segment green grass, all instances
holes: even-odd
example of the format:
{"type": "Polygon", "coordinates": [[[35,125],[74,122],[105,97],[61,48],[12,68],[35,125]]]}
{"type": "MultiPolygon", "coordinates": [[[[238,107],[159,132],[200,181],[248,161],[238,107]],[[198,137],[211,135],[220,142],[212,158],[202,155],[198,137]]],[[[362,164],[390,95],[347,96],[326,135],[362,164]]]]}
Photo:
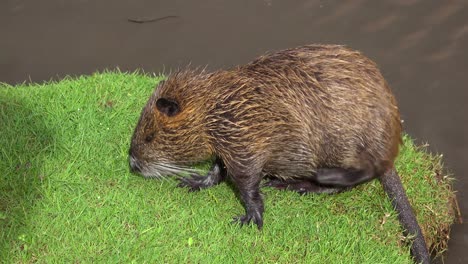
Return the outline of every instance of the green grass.
{"type": "MultiPolygon", "coordinates": [[[[251,226],[241,228],[230,223],[233,216],[243,214],[243,207],[229,186],[224,184],[196,193],[177,188],[174,180],[147,180],[129,173],[127,155],[130,138],[142,107],[160,78],[147,75],[107,72],[54,83],[12,86],[0,83],[0,261],[52,263],[61,262],[85,262],[126,263],[130,262],[171,263],[410,263],[409,249],[404,244],[397,218],[378,181],[373,181],[341,194],[300,196],[296,193],[265,189],[265,225],[262,232],[251,226]]],[[[409,138],[405,136],[405,142],[397,166],[430,245],[438,252],[445,248],[449,228],[453,220],[453,195],[448,177],[442,177],[440,157],[428,154],[422,149],[414,146],[409,138]]]]}

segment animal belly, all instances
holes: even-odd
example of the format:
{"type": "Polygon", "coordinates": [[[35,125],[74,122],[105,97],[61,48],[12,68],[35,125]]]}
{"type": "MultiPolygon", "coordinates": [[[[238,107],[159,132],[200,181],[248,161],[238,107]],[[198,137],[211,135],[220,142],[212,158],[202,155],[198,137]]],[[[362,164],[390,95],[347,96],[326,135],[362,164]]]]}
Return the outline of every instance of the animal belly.
{"type": "Polygon", "coordinates": [[[315,179],[316,168],[310,165],[293,163],[294,162],[290,162],[286,164],[278,164],[280,163],[266,165],[263,170],[264,177],[282,179],[282,180],[297,179],[315,179]]]}

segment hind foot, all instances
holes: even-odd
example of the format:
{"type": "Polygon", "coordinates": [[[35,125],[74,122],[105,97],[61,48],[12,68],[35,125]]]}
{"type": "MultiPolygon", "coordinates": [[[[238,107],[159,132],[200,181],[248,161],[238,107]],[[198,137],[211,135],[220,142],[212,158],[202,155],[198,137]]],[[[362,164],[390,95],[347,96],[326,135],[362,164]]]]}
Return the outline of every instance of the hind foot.
{"type": "Polygon", "coordinates": [[[301,180],[293,179],[285,180],[275,179],[271,179],[262,185],[262,187],[271,187],[282,190],[290,190],[295,191],[302,195],[309,193],[325,193],[332,194],[341,192],[347,189],[346,188],[338,187],[331,187],[323,186],[319,185],[312,181],[308,180],[301,180]]]}
{"type": "Polygon", "coordinates": [[[316,178],[315,180],[320,184],[330,186],[348,187],[352,187],[357,185],[374,179],[376,175],[373,168],[369,166],[369,168],[360,169],[348,168],[350,169],[338,168],[321,168],[317,170],[316,178]]]}

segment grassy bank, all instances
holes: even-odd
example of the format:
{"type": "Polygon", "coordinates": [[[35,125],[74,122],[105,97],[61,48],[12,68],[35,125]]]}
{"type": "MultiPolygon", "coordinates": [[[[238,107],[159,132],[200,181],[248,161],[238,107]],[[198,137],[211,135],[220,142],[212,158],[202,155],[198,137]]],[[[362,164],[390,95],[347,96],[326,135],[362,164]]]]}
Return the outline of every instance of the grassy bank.
{"type": "MultiPolygon", "coordinates": [[[[160,78],[145,75],[110,72],[40,85],[0,86],[0,260],[8,262],[86,262],[127,263],[131,261],[161,263],[265,263],[410,263],[409,250],[405,245],[397,217],[377,180],[337,195],[316,195],[300,196],[296,193],[265,189],[265,226],[261,232],[254,227],[240,227],[229,224],[233,216],[243,213],[243,207],[229,186],[224,184],[196,193],[177,188],[174,180],[147,180],[129,173],[127,155],[130,138],[142,107],[160,78]]],[[[453,220],[452,193],[449,180],[443,175],[439,157],[428,154],[405,136],[405,142],[398,160],[397,166],[417,215],[432,248],[439,252],[445,249],[448,230],[453,220]]]]}

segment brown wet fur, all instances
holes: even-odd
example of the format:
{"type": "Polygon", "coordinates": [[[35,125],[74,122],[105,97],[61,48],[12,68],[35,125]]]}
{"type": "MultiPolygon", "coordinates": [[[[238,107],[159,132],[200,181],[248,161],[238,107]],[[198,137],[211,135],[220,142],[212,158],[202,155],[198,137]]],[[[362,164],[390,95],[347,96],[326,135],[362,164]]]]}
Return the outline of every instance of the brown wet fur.
{"type": "MultiPolygon", "coordinates": [[[[400,117],[395,98],[375,63],[358,52],[340,45],[309,45],[264,55],[243,66],[213,72],[182,70],[170,75],[167,80],[160,84],[144,108],[132,139],[130,155],[132,169],[146,176],[156,175],[154,164],[169,164],[176,167],[185,167],[198,162],[216,158],[215,167],[224,167],[229,178],[238,189],[246,208],[246,215],[235,218],[243,224],[253,222],[262,227],[263,204],[260,192],[260,181],[266,177],[274,179],[269,186],[293,183],[290,189],[309,190],[313,192],[336,192],[381,176],[392,168],[401,142],[401,128],[400,117]]],[[[196,176],[182,180],[180,186],[198,189],[213,186],[225,178],[218,173],[211,173],[204,179],[196,176]]]]}

